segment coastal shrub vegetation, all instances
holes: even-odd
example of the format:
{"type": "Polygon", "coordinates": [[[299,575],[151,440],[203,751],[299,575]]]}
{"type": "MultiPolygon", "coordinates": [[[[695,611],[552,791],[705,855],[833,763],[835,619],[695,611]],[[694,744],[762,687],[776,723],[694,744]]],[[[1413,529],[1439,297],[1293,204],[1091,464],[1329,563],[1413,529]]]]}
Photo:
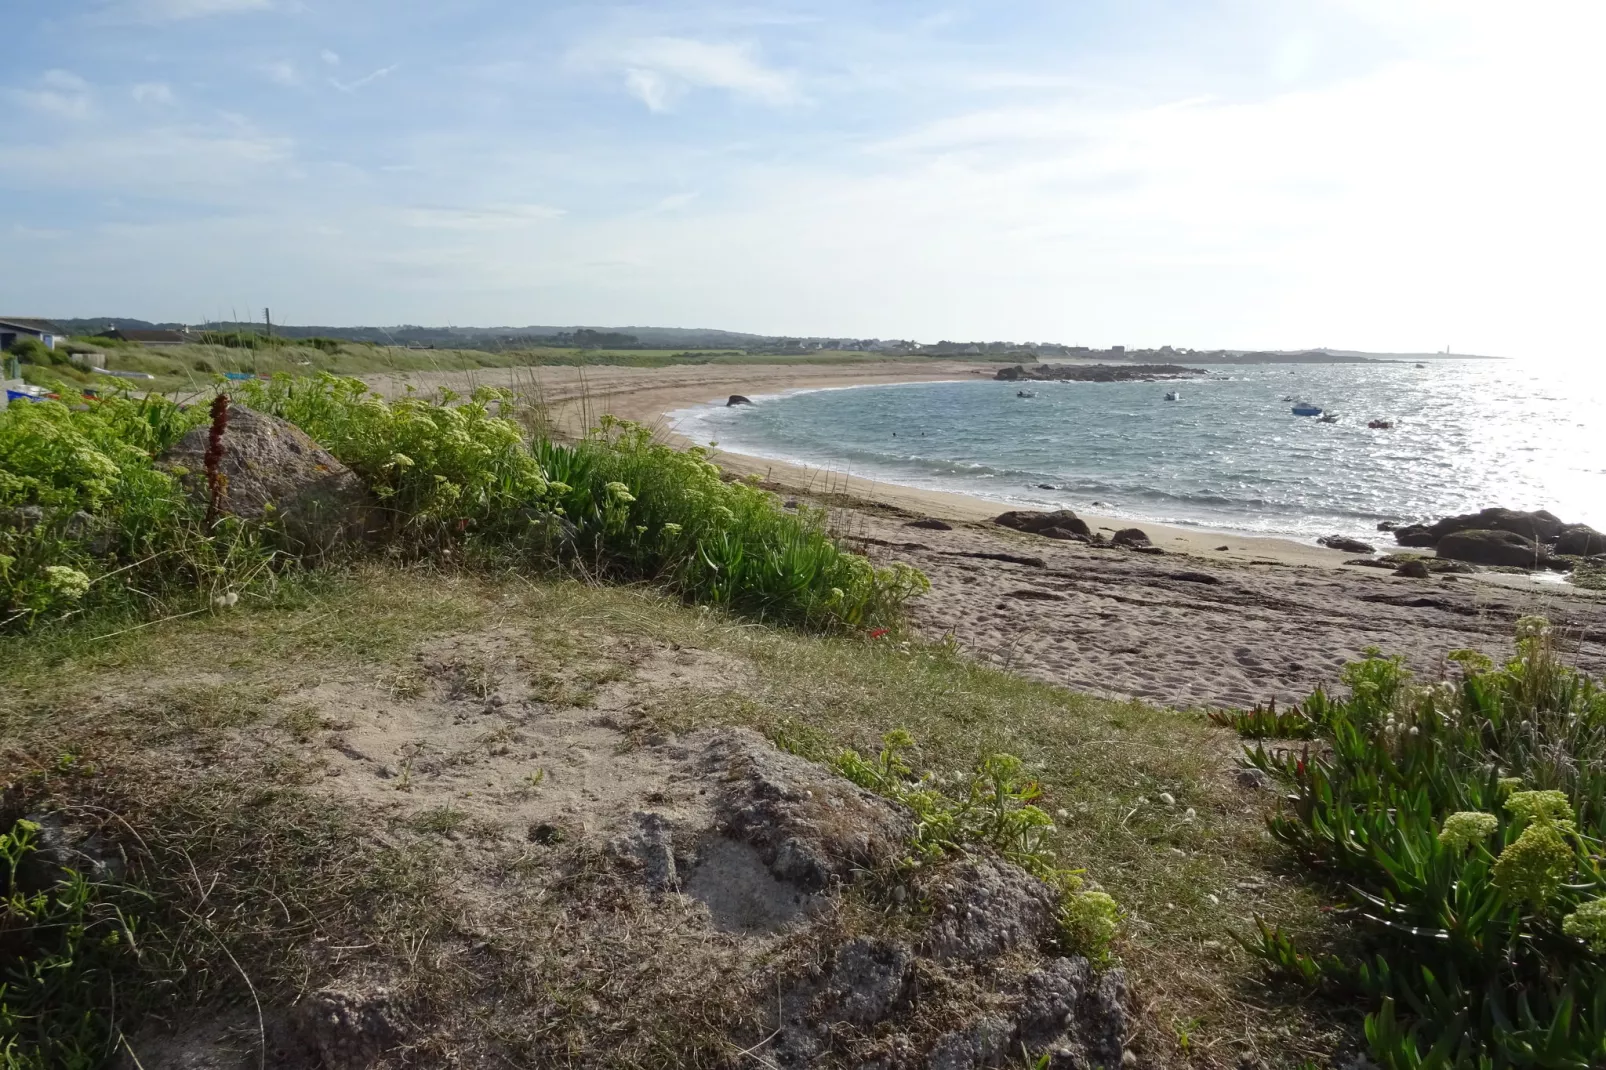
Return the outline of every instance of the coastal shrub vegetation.
{"type": "Polygon", "coordinates": [[[8,1070],[51,1070],[58,1067],[89,1068],[103,1065],[115,1050],[116,1037],[105,1007],[115,1004],[115,977],[129,971],[128,962],[137,957],[138,916],[128,909],[126,889],[115,893],[69,869],[55,879],[27,879],[37,860],[40,825],[20,819],[0,831],[0,993],[0,1066],[8,1070]]]}
{"type": "MultiPolygon", "coordinates": [[[[825,628],[891,627],[904,601],[925,587],[923,575],[902,565],[879,569],[836,546],[819,512],[783,510],[774,495],[725,478],[701,451],[680,452],[656,443],[643,428],[607,419],[582,441],[566,445],[523,432],[511,393],[484,388],[465,399],[447,392],[429,400],[413,393],[392,402],[370,392],[359,380],[325,376],[237,383],[236,401],[297,424],[367,484],[387,521],[380,544],[389,553],[502,566],[575,566],[603,578],[664,582],[686,598],[788,623],[825,628]]],[[[159,454],[207,417],[204,404],[185,406],[157,395],[82,397],[62,387],[65,400],[13,405],[0,414],[0,622],[16,628],[108,606],[163,615],[270,584],[292,565],[270,524],[249,524],[227,516],[208,523],[204,505],[186,497],[174,476],[155,463],[159,454]]]]}
{"type": "Polygon", "coordinates": [[[1049,885],[1060,896],[1059,927],[1065,948],[1102,964],[1110,958],[1110,944],[1118,932],[1119,911],[1115,900],[1104,891],[1085,887],[1081,871],[1058,866],[1050,841],[1056,827],[1049,814],[1033,803],[1043,794],[1041,784],[1025,776],[1025,765],[1015,754],[997,753],[984,756],[969,773],[947,778],[929,771],[916,775],[906,756],[915,739],[901,728],[885,734],[880,752],[868,759],[852,748],[841,749],[830,762],[843,776],[862,787],[902,803],[914,813],[916,824],[906,865],[916,866],[961,853],[972,845],[987,845],[1049,885]]]}
{"type": "MultiPolygon", "coordinates": [[[[1375,1060],[1390,1070],[1430,1067],[1597,1067],[1606,1064],[1606,875],[1601,854],[1606,832],[1606,689],[1559,658],[1551,625],[1541,617],[1519,621],[1515,656],[1501,666],[1471,651],[1452,655],[1453,674],[1433,684],[1415,683],[1398,660],[1373,651],[1345,671],[1346,696],[1315,692],[1298,708],[1315,730],[1315,742],[1294,747],[1258,743],[1246,750],[1249,761],[1291,786],[1290,802],[1269,821],[1271,834],[1329,888],[1341,894],[1367,954],[1344,957],[1303,948],[1275,927],[1262,925],[1257,949],[1268,959],[1306,982],[1360,997],[1372,1007],[1365,1027],[1375,1060]]],[[[1254,718],[1238,725],[1248,735],[1268,735],[1254,718]]]]}

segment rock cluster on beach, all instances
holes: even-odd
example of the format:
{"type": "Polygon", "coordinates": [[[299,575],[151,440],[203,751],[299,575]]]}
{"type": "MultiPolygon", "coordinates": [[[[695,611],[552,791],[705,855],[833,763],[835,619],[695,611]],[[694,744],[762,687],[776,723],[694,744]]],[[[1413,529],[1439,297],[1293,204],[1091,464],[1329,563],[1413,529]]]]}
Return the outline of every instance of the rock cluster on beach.
{"type": "Polygon", "coordinates": [[[1121,547],[1148,554],[1162,554],[1163,550],[1153,545],[1148,535],[1141,529],[1133,527],[1116,531],[1108,540],[1091,530],[1087,523],[1070,510],[1062,509],[1047,512],[1029,511],[1010,511],[993,518],[993,524],[1053,539],[1078,542],[1097,547],[1121,547]]]}
{"type": "Polygon", "coordinates": [[[1208,374],[1205,370],[1171,364],[1103,365],[1040,364],[1029,368],[1019,365],[1003,368],[996,373],[995,379],[1003,381],[1059,381],[1116,382],[1181,379],[1208,374]]]}
{"type": "Polygon", "coordinates": [[[1568,570],[1574,566],[1571,559],[1606,554],[1606,536],[1585,524],[1568,524],[1544,509],[1530,512],[1493,507],[1475,513],[1448,517],[1431,524],[1412,524],[1393,528],[1395,539],[1402,546],[1434,549],[1438,557],[1484,565],[1538,569],[1568,570]]]}

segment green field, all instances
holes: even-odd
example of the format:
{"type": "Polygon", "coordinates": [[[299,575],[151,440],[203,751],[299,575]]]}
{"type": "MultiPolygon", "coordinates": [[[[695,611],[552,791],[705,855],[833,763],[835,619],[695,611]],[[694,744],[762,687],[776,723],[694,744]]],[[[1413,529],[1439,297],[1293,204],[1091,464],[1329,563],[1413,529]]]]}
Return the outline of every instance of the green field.
{"type": "MultiPolygon", "coordinates": [[[[285,344],[252,349],[203,344],[157,347],[105,343],[104,339],[74,339],[69,347],[89,354],[107,369],[151,373],[155,381],[134,381],[135,388],[171,392],[200,391],[209,388],[222,373],[305,375],[320,372],[349,376],[426,372],[471,372],[477,369],[550,366],[561,367],[608,366],[653,368],[673,365],[860,364],[892,360],[940,362],[943,358],[833,351],[793,355],[712,349],[684,350],[629,350],[537,348],[511,349],[499,352],[465,349],[414,349],[355,343],[285,344]]],[[[24,379],[43,386],[62,378],[81,386],[93,384],[95,377],[76,365],[40,365],[24,365],[24,379]]]]}

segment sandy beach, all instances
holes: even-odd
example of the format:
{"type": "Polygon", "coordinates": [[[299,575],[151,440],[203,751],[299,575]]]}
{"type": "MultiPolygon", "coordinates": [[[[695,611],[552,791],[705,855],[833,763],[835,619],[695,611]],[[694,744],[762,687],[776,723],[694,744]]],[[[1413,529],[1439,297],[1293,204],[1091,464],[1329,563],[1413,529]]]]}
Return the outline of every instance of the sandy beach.
{"type": "MultiPolygon", "coordinates": [[[[1003,364],[923,361],[825,365],[680,365],[663,368],[594,367],[590,368],[543,367],[365,377],[374,389],[392,396],[410,384],[423,391],[443,386],[462,391],[478,383],[506,387],[540,397],[553,423],[566,433],[576,433],[605,413],[653,427],[668,441],[683,446],[695,444],[675,429],[669,413],[709,403],[724,403],[732,394],[751,395],[848,386],[991,378],[1003,364]]],[[[806,466],[719,450],[715,458],[725,469],[744,475],[757,474],[769,482],[804,493],[848,496],[942,518],[970,521],[990,519],[1010,506],[970,496],[890,484],[843,469],[806,466]]],[[[1352,555],[1288,539],[1235,535],[1183,527],[1143,523],[1154,542],[1176,552],[1229,561],[1271,560],[1287,564],[1339,567],[1352,555]]],[[[1114,530],[1130,526],[1133,521],[1077,510],[1092,527],[1114,530]]]]}
{"type": "MultiPolygon", "coordinates": [[[[1139,524],[1163,555],[1087,547],[1000,528],[989,521],[1006,507],[984,499],[886,484],[846,471],[818,469],[720,451],[715,459],[731,472],[756,474],[789,498],[825,504],[839,533],[874,560],[913,563],[931,577],[932,592],[915,603],[911,623],[927,639],[949,637],[981,660],[1074,689],[1187,707],[1248,705],[1268,699],[1295,701],[1316,685],[1336,683],[1341,666],[1373,645],[1404,656],[1417,673],[1436,678],[1452,650],[1475,649],[1503,659],[1517,618],[1535,612],[1557,621],[1579,665],[1606,670],[1606,597],[1507,573],[1411,579],[1344,563],[1355,555],[1285,539],[1248,537],[1146,523],[1139,524]],[[925,517],[943,520],[949,530],[909,527],[925,517]]],[[[369,383],[383,393],[487,383],[540,395],[555,425],[572,432],[606,413],[652,426],[674,444],[692,444],[671,427],[666,414],[729,397],[811,388],[992,377],[999,364],[886,362],[851,365],[677,366],[665,368],[519,369],[372,378],[369,383]]],[[[1078,512],[1094,530],[1109,533],[1133,522],[1078,512]]]]}

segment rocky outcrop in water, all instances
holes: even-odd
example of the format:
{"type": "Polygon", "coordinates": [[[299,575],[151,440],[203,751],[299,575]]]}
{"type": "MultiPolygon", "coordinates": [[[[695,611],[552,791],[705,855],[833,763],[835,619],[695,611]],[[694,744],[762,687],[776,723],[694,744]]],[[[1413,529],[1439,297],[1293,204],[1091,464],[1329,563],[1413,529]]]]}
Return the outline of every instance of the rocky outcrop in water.
{"type": "Polygon", "coordinates": [[[1570,558],[1606,553],[1606,536],[1585,524],[1568,524],[1546,510],[1524,511],[1493,507],[1474,513],[1444,518],[1434,523],[1402,525],[1394,529],[1395,540],[1403,546],[1435,549],[1439,558],[1505,567],[1570,569],[1570,558]]]}
{"type": "Polygon", "coordinates": [[[1052,381],[1117,382],[1182,379],[1206,375],[1206,370],[1170,364],[1114,365],[1095,364],[1091,365],[1043,364],[1030,367],[1019,365],[999,369],[994,378],[1001,381],[1052,381]]]}
{"type": "Polygon", "coordinates": [[[1435,547],[1447,535],[1470,530],[1506,531],[1536,542],[1548,542],[1557,539],[1566,525],[1558,518],[1544,510],[1529,512],[1492,507],[1473,514],[1465,514],[1442,519],[1432,524],[1403,525],[1393,530],[1398,545],[1413,547],[1435,547]]]}

